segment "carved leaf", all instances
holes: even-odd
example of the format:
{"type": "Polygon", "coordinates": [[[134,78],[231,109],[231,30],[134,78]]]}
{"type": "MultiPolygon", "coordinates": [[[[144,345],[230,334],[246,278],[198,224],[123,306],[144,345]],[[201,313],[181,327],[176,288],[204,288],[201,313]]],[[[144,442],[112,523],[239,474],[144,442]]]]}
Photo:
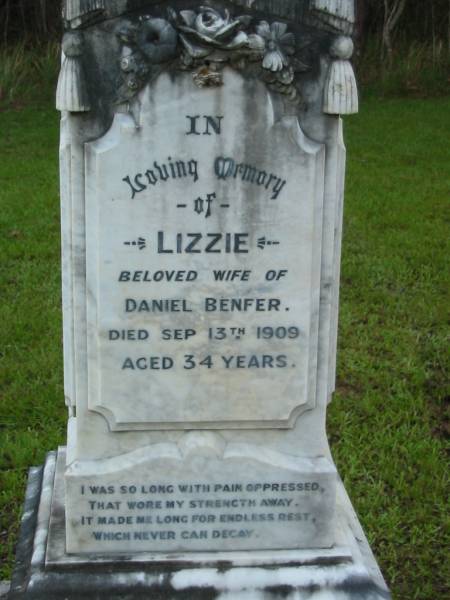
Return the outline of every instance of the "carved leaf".
{"type": "Polygon", "coordinates": [[[263,68],[264,68],[273,72],[281,71],[284,66],[284,60],[282,54],[278,50],[274,50],[267,53],[264,58],[263,63],[263,68]]]}
{"type": "Polygon", "coordinates": [[[193,28],[196,19],[196,15],[195,11],[189,10],[184,10],[179,13],[186,26],[193,28]]]}
{"type": "Polygon", "coordinates": [[[180,33],[179,36],[187,52],[194,58],[204,58],[208,56],[213,50],[213,48],[208,48],[197,46],[191,43],[188,38],[184,35],[180,33]]]}
{"type": "Polygon", "coordinates": [[[239,21],[235,21],[224,27],[215,34],[214,37],[217,40],[222,40],[227,38],[235,31],[240,27],[240,25],[239,21]]]}

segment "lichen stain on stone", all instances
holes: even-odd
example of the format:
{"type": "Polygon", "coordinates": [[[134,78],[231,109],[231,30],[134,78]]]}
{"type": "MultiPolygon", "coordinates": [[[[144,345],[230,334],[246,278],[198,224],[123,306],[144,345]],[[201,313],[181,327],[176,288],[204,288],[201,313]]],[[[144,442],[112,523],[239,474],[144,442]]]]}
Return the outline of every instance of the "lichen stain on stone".
{"type": "Polygon", "coordinates": [[[225,573],[233,568],[233,566],[232,561],[220,561],[216,563],[215,564],[215,568],[216,566],[218,572],[221,573],[225,573]]]}
{"type": "MultiPolygon", "coordinates": [[[[177,596],[180,593],[180,598],[186,599],[205,600],[219,600],[221,593],[217,590],[211,587],[205,588],[199,588],[191,587],[183,589],[181,593],[180,592],[176,592],[177,596]]],[[[161,596],[162,599],[165,596],[161,596]]]]}
{"type": "Polygon", "coordinates": [[[193,73],[193,79],[195,83],[199,88],[210,87],[221,87],[223,84],[223,77],[222,72],[217,70],[213,64],[206,64],[193,73]]]}
{"type": "Polygon", "coordinates": [[[368,581],[366,577],[351,575],[341,583],[335,586],[336,590],[347,594],[349,599],[354,600],[380,600],[384,599],[388,600],[391,598],[390,594],[373,583],[368,581]]]}

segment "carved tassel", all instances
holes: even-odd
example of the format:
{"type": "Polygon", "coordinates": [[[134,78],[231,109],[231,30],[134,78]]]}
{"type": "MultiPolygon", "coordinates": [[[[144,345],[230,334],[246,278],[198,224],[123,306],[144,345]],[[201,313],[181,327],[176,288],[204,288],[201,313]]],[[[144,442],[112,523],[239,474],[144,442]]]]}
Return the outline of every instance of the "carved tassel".
{"type": "Polygon", "coordinates": [[[92,12],[104,10],[105,6],[105,0],[65,0],[64,7],[63,11],[65,20],[71,21],[92,12]]]}
{"type": "Polygon", "coordinates": [[[315,18],[322,24],[327,26],[330,30],[339,32],[345,35],[352,35],[355,19],[354,0],[311,0],[310,9],[315,18]]]}
{"type": "Polygon", "coordinates": [[[327,114],[339,115],[354,114],[358,112],[358,96],[357,85],[352,65],[349,61],[353,52],[353,43],[351,38],[343,37],[338,37],[334,42],[330,50],[330,54],[334,60],[331,65],[325,83],[323,112],[327,114]]]}
{"type": "Polygon", "coordinates": [[[68,33],[64,35],[63,44],[63,49],[64,57],[59,77],[56,98],[56,110],[74,112],[87,112],[91,109],[81,60],[83,39],[80,33],[68,33]]]}

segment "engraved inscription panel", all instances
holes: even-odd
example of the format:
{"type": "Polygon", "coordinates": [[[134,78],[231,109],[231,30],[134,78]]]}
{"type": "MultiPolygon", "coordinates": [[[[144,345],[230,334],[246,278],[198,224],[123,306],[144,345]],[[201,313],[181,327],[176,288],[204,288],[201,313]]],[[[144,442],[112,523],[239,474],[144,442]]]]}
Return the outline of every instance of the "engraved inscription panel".
{"type": "Polygon", "coordinates": [[[162,76],[142,93],[140,114],[118,114],[106,136],[86,146],[86,191],[89,408],[105,415],[112,430],[181,428],[290,427],[301,411],[314,406],[323,192],[323,148],[304,138],[295,117],[280,117],[263,83],[243,80],[239,75],[226,69],[223,88],[199,90],[188,75],[162,76]]]}
{"type": "Polygon", "coordinates": [[[262,462],[258,457],[266,458],[264,449],[231,449],[222,457],[195,455],[183,457],[174,445],[162,444],[136,451],[128,456],[96,462],[93,466],[73,464],[66,473],[67,496],[71,517],[67,525],[67,552],[155,551],[160,552],[317,548],[331,547],[334,539],[332,525],[336,477],[334,467],[324,458],[310,460],[278,455],[270,462],[262,462]]]}

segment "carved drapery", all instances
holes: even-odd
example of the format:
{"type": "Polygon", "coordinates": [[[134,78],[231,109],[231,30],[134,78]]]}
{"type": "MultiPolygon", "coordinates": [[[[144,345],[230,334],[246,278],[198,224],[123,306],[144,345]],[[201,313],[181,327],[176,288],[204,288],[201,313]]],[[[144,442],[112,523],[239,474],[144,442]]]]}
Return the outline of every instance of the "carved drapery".
{"type": "Polygon", "coordinates": [[[117,0],[107,3],[103,0],[66,0],[63,8],[67,31],[63,42],[64,56],[57,92],[57,108],[62,111],[83,112],[89,111],[91,105],[82,64],[83,30],[101,23],[104,19],[119,18],[118,25],[112,33],[119,40],[120,52],[116,59],[121,71],[113,103],[128,102],[149,82],[165,70],[191,71],[194,81],[199,87],[218,86],[222,84],[222,70],[227,64],[249,76],[256,76],[263,80],[272,92],[280,94],[292,105],[300,103],[301,87],[298,75],[311,69],[308,52],[314,43],[314,35],[305,38],[286,23],[275,17],[292,20],[294,26],[301,21],[311,28],[330,34],[328,69],[323,96],[323,111],[329,114],[352,114],[358,111],[358,98],[356,82],[350,59],[353,52],[352,33],[355,21],[354,0],[291,0],[281,4],[268,0],[233,0],[233,4],[247,10],[248,14],[231,14],[230,10],[201,6],[195,9],[177,10],[169,7],[165,16],[151,14],[154,2],[135,1],[133,8],[149,6],[149,14],[128,13],[126,9],[131,3],[117,0]],[[256,17],[253,11],[274,15],[275,19],[256,17]]]}

